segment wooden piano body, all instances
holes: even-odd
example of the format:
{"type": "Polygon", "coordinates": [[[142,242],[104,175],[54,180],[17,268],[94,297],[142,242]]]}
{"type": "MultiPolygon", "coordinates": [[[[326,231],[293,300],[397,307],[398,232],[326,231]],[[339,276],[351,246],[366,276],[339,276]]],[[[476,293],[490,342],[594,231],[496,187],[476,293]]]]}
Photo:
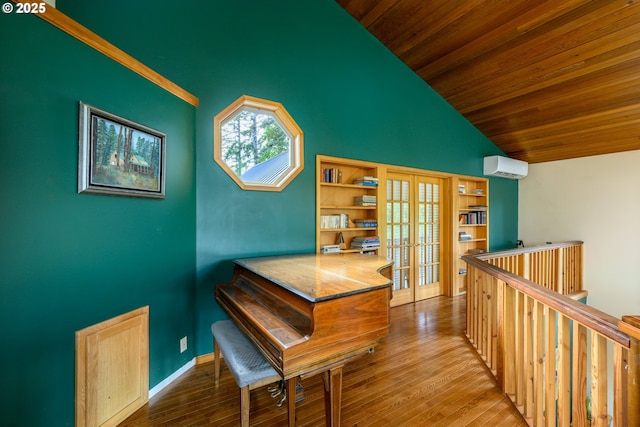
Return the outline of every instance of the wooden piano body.
{"type": "Polygon", "coordinates": [[[340,421],[340,405],[342,368],[347,361],[369,351],[389,332],[389,303],[391,296],[390,261],[377,256],[358,254],[305,254],[241,259],[236,261],[233,281],[216,286],[216,299],[232,320],[245,331],[287,383],[289,415],[289,426],[295,425],[295,378],[323,373],[325,378],[327,424],[338,426],[340,421]]]}

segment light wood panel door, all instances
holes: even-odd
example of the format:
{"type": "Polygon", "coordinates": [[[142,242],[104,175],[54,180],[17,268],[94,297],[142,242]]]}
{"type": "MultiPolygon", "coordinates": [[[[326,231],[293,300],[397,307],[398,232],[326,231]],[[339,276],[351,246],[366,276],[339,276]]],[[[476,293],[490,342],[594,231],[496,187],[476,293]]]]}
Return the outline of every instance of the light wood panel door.
{"type": "Polygon", "coordinates": [[[149,375],[149,353],[148,340],[149,307],[145,306],[80,330],[76,332],[76,427],[113,427],[119,424],[148,401],[149,375]]]}
{"type": "Polygon", "coordinates": [[[386,256],[393,260],[393,293],[392,306],[413,302],[443,294],[440,277],[441,273],[440,263],[442,258],[441,229],[441,192],[442,184],[440,179],[416,175],[388,172],[386,182],[386,228],[385,232],[386,256]]]}
{"type": "Polygon", "coordinates": [[[415,223],[416,230],[415,249],[416,282],[415,297],[416,301],[441,295],[443,294],[443,288],[441,278],[442,243],[441,242],[442,184],[440,179],[416,176],[416,190],[415,207],[417,215],[415,223]]]}
{"type": "Polygon", "coordinates": [[[386,257],[393,260],[392,272],[393,284],[393,297],[391,301],[392,306],[414,302],[414,286],[412,265],[410,261],[413,254],[412,235],[411,193],[413,181],[413,177],[409,175],[393,173],[387,173],[386,188],[386,257]]]}

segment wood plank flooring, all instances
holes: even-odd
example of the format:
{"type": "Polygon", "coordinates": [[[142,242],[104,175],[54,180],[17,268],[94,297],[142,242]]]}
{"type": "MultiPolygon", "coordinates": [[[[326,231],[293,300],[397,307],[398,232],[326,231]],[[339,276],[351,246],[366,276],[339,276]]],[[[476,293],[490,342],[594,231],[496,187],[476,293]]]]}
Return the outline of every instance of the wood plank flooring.
{"type": "MultiPolygon", "coordinates": [[[[365,427],[412,426],[528,426],[510,400],[502,394],[485,366],[480,360],[464,336],[465,318],[465,297],[439,297],[416,303],[392,308],[390,333],[373,352],[346,365],[343,379],[342,426],[365,427]]],[[[219,388],[213,386],[213,362],[197,365],[157,395],[146,405],[122,423],[120,427],[179,426],[239,426],[240,392],[223,363],[219,388]]],[[[296,405],[297,426],[324,426],[323,384],[320,375],[303,380],[304,400],[296,405]]],[[[278,408],[265,387],[251,392],[250,426],[284,426],[287,422],[286,408],[278,408]]]]}

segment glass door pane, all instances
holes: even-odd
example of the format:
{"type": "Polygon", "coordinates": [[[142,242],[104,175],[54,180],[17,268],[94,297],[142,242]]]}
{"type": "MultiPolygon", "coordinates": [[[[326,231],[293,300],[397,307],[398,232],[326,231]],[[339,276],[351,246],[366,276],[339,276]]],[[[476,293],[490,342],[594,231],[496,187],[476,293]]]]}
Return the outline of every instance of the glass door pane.
{"type": "Polygon", "coordinates": [[[411,181],[411,176],[389,173],[387,181],[386,214],[386,239],[387,257],[393,260],[393,294],[392,305],[398,305],[413,301],[413,278],[412,263],[413,251],[412,242],[411,181]]]}
{"type": "Polygon", "coordinates": [[[443,295],[440,278],[441,254],[440,230],[441,224],[441,183],[439,179],[417,176],[416,181],[416,193],[415,201],[417,213],[416,226],[417,230],[416,249],[416,284],[415,299],[419,300],[436,296],[443,295]]]}

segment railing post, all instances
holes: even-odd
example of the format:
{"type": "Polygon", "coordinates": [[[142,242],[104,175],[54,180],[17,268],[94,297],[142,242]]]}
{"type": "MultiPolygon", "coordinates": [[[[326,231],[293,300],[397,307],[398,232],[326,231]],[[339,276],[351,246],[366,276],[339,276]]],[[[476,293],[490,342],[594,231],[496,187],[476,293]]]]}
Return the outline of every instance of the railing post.
{"type": "Polygon", "coordinates": [[[622,320],[619,324],[619,329],[630,336],[631,340],[630,348],[628,352],[627,385],[627,405],[628,427],[640,427],[640,315],[635,316],[623,316],[622,320]]]}
{"type": "Polygon", "coordinates": [[[498,381],[502,386],[502,390],[508,395],[516,397],[517,391],[517,383],[516,379],[518,374],[516,367],[517,361],[522,359],[517,352],[518,342],[517,340],[518,336],[517,329],[519,322],[517,315],[517,295],[515,289],[508,286],[501,280],[498,280],[498,284],[502,289],[501,295],[503,311],[499,324],[503,332],[499,336],[499,346],[503,349],[499,355],[501,359],[498,366],[498,371],[502,378],[498,374],[498,381]]]}
{"type": "MultiPolygon", "coordinates": [[[[532,396],[533,400],[533,418],[534,426],[542,426],[544,421],[544,387],[545,385],[543,381],[544,373],[544,304],[534,300],[532,313],[533,319],[533,339],[532,343],[533,365],[533,371],[532,380],[533,392],[532,396]]],[[[553,356],[555,360],[555,350],[553,356]]]]}
{"type": "Polygon", "coordinates": [[[531,280],[531,253],[522,253],[524,254],[520,254],[520,258],[522,277],[526,279],[531,280]]]}
{"type": "Polygon", "coordinates": [[[587,342],[587,328],[575,321],[573,323],[573,350],[572,354],[573,364],[572,387],[572,427],[585,427],[587,416],[586,409],[587,387],[587,377],[588,373],[587,362],[588,358],[587,355],[588,351],[587,342]]]}
{"type": "MultiPolygon", "coordinates": [[[[545,378],[545,418],[548,422],[545,424],[549,426],[554,424],[556,412],[556,405],[558,402],[558,410],[561,409],[559,404],[560,400],[556,401],[556,375],[560,380],[560,373],[556,359],[556,348],[559,338],[557,333],[558,317],[556,311],[546,306],[544,307],[545,317],[545,328],[544,335],[546,340],[545,345],[546,352],[544,364],[545,378]]],[[[560,390],[560,383],[558,380],[558,390],[560,390]]]]}
{"type": "Polygon", "coordinates": [[[556,262],[555,275],[556,287],[557,291],[564,295],[569,294],[568,289],[565,289],[566,284],[565,277],[565,270],[566,262],[565,258],[566,254],[566,248],[561,248],[556,251],[556,262]]]}
{"type": "Polygon", "coordinates": [[[629,416],[627,404],[629,400],[628,397],[629,388],[628,381],[628,373],[629,363],[628,359],[629,355],[629,349],[618,343],[614,343],[614,387],[613,391],[614,395],[614,410],[613,414],[615,425],[627,425],[629,416]]]}
{"type": "Polygon", "coordinates": [[[607,381],[607,345],[605,337],[595,332],[591,332],[591,339],[591,403],[592,407],[591,418],[591,427],[607,427],[608,405],[607,392],[608,388],[607,381]]]}
{"type": "Polygon", "coordinates": [[[570,319],[560,313],[557,317],[558,347],[557,380],[558,406],[557,410],[558,414],[558,426],[566,426],[570,425],[571,411],[571,324],[570,319]]]}
{"type": "Polygon", "coordinates": [[[505,335],[506,331],[505,320],[505,286],[504,282],[496,279],[494,282],[495,290],[494,307],[495,305],[495,321],[496,327],[494,339],[495,343],[495,348],[493,354],[495,365],[494,367],[498,384],[500,384],[503,391],[505,391],[504,363],[505,353],[505,335]]]}

